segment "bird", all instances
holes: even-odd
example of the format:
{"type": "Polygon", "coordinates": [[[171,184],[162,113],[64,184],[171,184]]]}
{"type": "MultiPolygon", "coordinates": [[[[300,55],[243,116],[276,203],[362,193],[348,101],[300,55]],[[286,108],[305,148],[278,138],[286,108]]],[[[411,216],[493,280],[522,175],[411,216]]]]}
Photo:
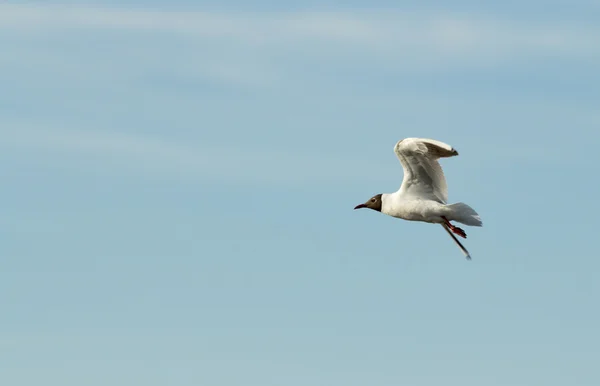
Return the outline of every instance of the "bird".
{"type": "Polygon", "coordinates": [[[462,202],[448,204],[448,192],[446,180],[439,159],[458,156],[458,152],[451,146],[441,141],[424,138],[405,138],[397,142],[394,147],[394,151],[402,166],[404,174],[400,188],[395,193],[381,193],[374,196],[364,203],[357,205],[354,209],[367,208],[397,218],[410,221],[417,221],[441,225],[455,242],[469,261],[471,258],[470,254],[454,234],[466,239],[466,232],[450,222],[454,221],[470,226],[482,227],[483,223],[478,213],[468,205],[462,202]]]}

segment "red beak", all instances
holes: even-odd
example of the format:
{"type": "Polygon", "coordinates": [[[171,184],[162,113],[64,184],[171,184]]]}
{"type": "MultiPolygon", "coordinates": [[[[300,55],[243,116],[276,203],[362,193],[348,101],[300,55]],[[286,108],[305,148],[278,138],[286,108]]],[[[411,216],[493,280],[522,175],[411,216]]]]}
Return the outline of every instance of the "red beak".
{"type": "Polygon", "coordinates": [[[368,207],[364,204],[359,204],[361,205],[357,205],[354,209],[356,210],[357,209],[364,208],[368,207]]]}

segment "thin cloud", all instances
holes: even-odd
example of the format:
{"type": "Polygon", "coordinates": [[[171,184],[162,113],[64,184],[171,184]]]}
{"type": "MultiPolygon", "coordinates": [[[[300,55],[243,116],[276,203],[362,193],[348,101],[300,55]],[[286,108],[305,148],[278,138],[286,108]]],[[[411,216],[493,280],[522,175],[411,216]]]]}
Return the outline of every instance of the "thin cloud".
{"type": "Polygon", "coordinates": [[[146,80],[163,77],[176,78],[187,84],[215,84],[242,90],[268,89],[289,90],[311,87],[326,92],[335,81],[337,89],[353,85],[335,76],[347,74],[426,74],[460,70],[495,70],[501,67],[537,66],[558,58],[562,63],[597,66],[600,55],[600,44],[596,44],[600,31],[598,26],[509,21],[487,16],[428,11],[408,12],[393,11],[267,12],[219,12],[156,10],[114,7],[0,4],[0,31],[8,31],[12,44],[5,48],[0,63],[10,69],[27,69],[38,75],[41,83],[53,81],[47,75],[51,73],[77,80],[71,83],[89,86],[91,73],[99,84],[113,83],[115,88],[122,86],[131,89],[146,80]],[[99,46],[89,45],[90,40],[103,42],[99,46]]]}
{"type": "Polygon", "coordinates": [[[517,23],[487,16],[466,15],[438,12],[349,12],[304,12],[248,13],[153,10],[79,6],[58,6],[2,4],[0,8],[0,28],[20,30],[108,29],[137,31],[155,33],[171,33],[203,39],[227,39],[255,46],[312,43],[317,47],[334,44],[356,52],[372,52],[399,58],[406,58],[405,54],[455,56],[465,55],[486,57],[490,61],[513,56],[562,55],[575,55],[589,57],[599,52],[600,48],[595,37],[600,36],[600,28],[594,25],[569,24],[565,23],[547,24],[531,21],[517,23]]]}
{"type": "Polygon", "coordinates": [[[75,163],[74,167],[85,167],[90,164],[95,164],[95,170],[102,166],[112,174],[122,172],[142,173],[160,177],[197,178],[215,178],[222,182],[228,180],[234,184],[259,182],[293,184],[303,184],[309,182],[328,182],[350,180],[354,179],[357,173],[376,180],[391,171],[400,172],[393,164],[388,168],[355,157],[349,158],[333,155],[327,158],[320,155],[304,154],[298,151],[283,151],[237,146],[230,147],[202,144],[188,144],[146,135],[129,135],[107,131],[28,128],[21,127],[17,129],[0,129],[1,140],[0,145],[8,150],[18,150],[17,157],[34,158],[44,164],[60,161],[75,163]],[[382,171],[373,176],[372,170],[382,171]]]}
{"type": "MultiPolygon", "coordinates": [[[[0,147],[5,152],[14,152],[15,159],[23,158],[40,164],[61,166],[68,165],[70,169],[89,169],[110,175],[145,175],[153,178],[204,181],[217,181],[234,185],[260,183],[296,186],[304,186],[311,183],[328,184],[376,182],[391,187],[402,178],[402,168],[391,151],[379,162],[360,156],[360,152],[334,153],[328,155],[302,152],[291,143],[288,149],[259,148],[237,144],[229,146],[176,142],[164,138],[145,135],[132,135],[108,131],[20,127],[16,129],[0,129],[0,147]]],[[[469,148],[469,158],[479,160],[479,165],[464,161],[453,166],[463,168],[479,168],[481,164],[494,165],[498,159],[510,154],[510,159],[505,162],[545,163],[555,161],[561,164],[578,161],[573,159],[566,160],[549,155],[549,148],[532,145],[517,146],[507,143],[500,143],[492,149],[475,139],[470,141],[470,147],[465,142],[460,148],[469,148]]]]}

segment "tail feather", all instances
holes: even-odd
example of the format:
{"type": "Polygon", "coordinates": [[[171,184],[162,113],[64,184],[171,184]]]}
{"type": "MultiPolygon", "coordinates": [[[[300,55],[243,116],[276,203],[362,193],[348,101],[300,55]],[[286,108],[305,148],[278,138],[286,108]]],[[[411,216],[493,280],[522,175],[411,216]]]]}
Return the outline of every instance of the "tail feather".
{"type": "Polygon", "coordinates": [[[464,203],[460,202],[446,206],[449,210],[448,219],[456,221],[466,225],[473,226],[482,226],[482,221],[480,217],[476,211],[468,205],[464,203]]]}

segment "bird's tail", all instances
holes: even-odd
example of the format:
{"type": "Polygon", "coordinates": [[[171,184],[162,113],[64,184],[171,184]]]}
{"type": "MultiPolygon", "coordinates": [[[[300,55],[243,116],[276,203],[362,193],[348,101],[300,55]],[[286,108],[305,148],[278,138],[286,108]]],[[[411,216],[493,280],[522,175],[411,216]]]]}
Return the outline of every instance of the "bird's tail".
{"type": "Polygon", "coordinates": [[[482,226],[482,222],[480,217],[476,211],[468,205],[464,203],[461,202],[453,204],[446,206],[449,211],[447,216],[449,220],[453,220],[470,226],[482,226]]]}

